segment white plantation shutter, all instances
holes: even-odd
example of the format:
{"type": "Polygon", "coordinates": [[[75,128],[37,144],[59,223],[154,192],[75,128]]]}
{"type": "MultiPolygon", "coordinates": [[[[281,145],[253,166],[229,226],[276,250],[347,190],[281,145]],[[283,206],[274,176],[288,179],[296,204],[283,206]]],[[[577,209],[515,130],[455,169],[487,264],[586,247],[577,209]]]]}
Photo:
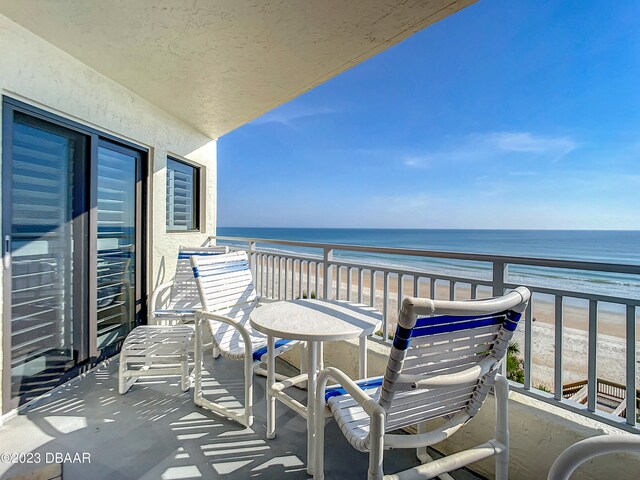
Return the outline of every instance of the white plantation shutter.
{"type": "Polygon", "coordinates": [[[198,172],[196,168],[178,161],[171,159],[167,159],[167,196],[166,200],[167,218],[167,230],[172,231],[183,231],[194,230],[198,228],[197,221],[197,216],[196,203],[198,192],[198,172]]]}

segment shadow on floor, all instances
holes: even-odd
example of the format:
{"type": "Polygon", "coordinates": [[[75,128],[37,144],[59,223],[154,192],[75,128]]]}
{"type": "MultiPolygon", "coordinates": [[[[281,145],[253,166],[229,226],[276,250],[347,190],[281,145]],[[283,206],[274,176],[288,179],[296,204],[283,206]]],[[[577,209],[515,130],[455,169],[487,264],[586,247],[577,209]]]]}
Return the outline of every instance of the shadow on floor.
{"type": "MultiPolygon", "coordinates": [[[[117,394],[117,362],[113,361],[54,393],[48,398],[28,408],[0,428],[0,452],[31,452],[39,455],[40,463],[30,465],[0,463],[0,478],[5,479],[43,467],[46,460],[53,460],[55,454],[69,454],[62,465],[64,480],[107,479],[158,479],[167,480],[213,478],[243,479],[250,478],[279,479],[308,479],[306,471],[306,421],[281,404],[277,406],[277,438],[266,440],[266,408],[264,398],[265,378],[255,376],[254,389],[256,401],[254,427],[247,428],[195,406],[192,401],[192,390],[186,393],[179,391],[179,378],[161,379],[140,379],[125,396],[117,394]]],[[[368,455],[354,450],[346,441],[333,421],[326,429],[326,479],[366,478],[368,455]]],[[[202,383],[206,397],[234,406],[238,405],[236,398],[242,398],[242,362],[205,358],[205,364],[211,372],[202,383]]],[[[417,464],[414,452],[394,450],[385,453],[385,468],[391,472],[405,469],[417,464]]],[[[293,395],[305,400],[306,392],[293,389],[293,395]]]]}

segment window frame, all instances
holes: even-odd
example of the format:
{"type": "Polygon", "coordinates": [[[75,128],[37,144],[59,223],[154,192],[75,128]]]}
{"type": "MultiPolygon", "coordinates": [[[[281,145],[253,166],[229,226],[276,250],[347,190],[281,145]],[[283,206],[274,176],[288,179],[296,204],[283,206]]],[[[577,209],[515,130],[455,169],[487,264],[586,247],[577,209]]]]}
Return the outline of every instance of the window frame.
{"type": "Polygon", "coordinates": [[[166,164],[166,175],[165,186],[168,187],[169,177],[170,162],[174,162],[182,166],[192,169],[193,173],[193,190],[192,195],[193,199],[192,208],[192,215],[193,223],[192,228],[176,229],[173,220],[170,223],[169,208],[170,193],[167,187],[165,194],[165,225],[167,233],[199,233],[202,231],[201,227],[202,223],[201,218],[200,198],[202,190],[201,179],[202,181],[202,167],[198,165],[173,155],[167,155],[166,164]]]}

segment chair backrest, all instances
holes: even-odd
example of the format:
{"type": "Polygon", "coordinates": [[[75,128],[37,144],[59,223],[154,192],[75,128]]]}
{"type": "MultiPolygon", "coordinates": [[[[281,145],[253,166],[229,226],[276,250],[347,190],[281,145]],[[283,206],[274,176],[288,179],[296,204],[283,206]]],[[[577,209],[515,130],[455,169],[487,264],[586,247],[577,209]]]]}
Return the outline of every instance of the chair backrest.
{"type": "Polygon", "coordinates": [[[415,298],[406,298],[403,302],[389,360],[380,393],[379,402],[387,413],[387,431],[412,425],[434,418],[459,414],[463,423],[474,416],[483,403],[494,381],[498,366],[505,356],[510,340],[530,297],[530,291],[522,286],[502,297],[483,300],[445,301],[415,298]]]}
{"type": "Polygon", "coordinates": [[[192,275],[195,277],[204,310],[208,312],[231,317],[230,313],[239,309],[252,308],[257,304],[258,298],[253,281],[247,254],[243,250],[222,255],[205,257],[195,256],[191,257],[192,275]]]}
{"type": "Polygon", "coordinates": [[[190,258],[194,256],[201,258],[208,258],[228,253],[228,247],[224,246],[219,246],[215,247],[180,247],[178,254],[176,269],[173,284],[170,291],[169,304],[169,309],[197,309],[201,308],[201,304],[196,283],[193,274],[190,258]]]}

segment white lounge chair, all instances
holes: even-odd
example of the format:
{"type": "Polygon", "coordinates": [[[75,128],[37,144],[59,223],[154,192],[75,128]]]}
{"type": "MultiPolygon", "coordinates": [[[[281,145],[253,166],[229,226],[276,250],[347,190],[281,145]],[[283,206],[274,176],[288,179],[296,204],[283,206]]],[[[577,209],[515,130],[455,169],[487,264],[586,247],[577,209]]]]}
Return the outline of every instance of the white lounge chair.
{"type": "MultiPolygon", "coordinates": [[[[253,422],[253,373],[267,374],[260,366],[267,353],[267,337],[253,330],[249,323],[249,315],[258,305],[259,299],[254,286],[246,252],[235,252],[224,255],[206,257],[192,256],[191,261],[203,308],[196,312],[195,345],[195,377],[194,402],[198,405],[230,418],[246,426],[251,426],[253,422]],[[203,326],[205,322],[210,327],[214,348],[214,358],[220,354],[225,358],[244,361],[244,408],[239,412],[204,398],[202,388],[203,326]]],[[[277,340],[275,354],[277,355],[295,346],[298,342],[286,340],[277,340]]]]}
{"type": "Polygon", "coordinates": [[[323,479],[324,445],[324,411],[327,406],[350,444],[358,450],[369,452],[368,479],[428,479],[496,454],[496,479],[505,480],[508,475],[508,420],[507,416],[508,382],[497,370],[506,353],[510,340],[530,297],[529,289],[520,287],[505,296],[487,300],[445,301],[406,297],[402,304],[397,328],[384,377],[355,382],[337,368],[328,368],[319,373],[316,401],[315,433],[316,437],[315,457],[311,463],[315,479],[323,479]],[[390,448],[424,448],[446,439],[468,422],[478,411],[495,383],[497,417],[495,438],[479,446],[383,478],[383,451],[390,448]],[[421,426],[417,435],[386,433],[417,424],[421,426]],[[424,422],[443,417],[445,424],[424,432],[424,422]],[[342,386],[325,388],[330,378],[342,386]]]}
{"type": "Polygon", "coordinates": [[[158,324],[167,325],[194,322],[196,310],[201,308],[201,304],[196,283],[194,278],[190,261],[191,256],[196,255],[204,257],[229,253],[228,247],[224,246],[200,247],[195,248],[183,247],[179,249],[175,274],[173,280],[159,285],[151,295],[149,321],[149,325],[158,324]],[[159,305],[160,299],[168,292],[168,296],[163,300],[163,305],[159,305]]]}

